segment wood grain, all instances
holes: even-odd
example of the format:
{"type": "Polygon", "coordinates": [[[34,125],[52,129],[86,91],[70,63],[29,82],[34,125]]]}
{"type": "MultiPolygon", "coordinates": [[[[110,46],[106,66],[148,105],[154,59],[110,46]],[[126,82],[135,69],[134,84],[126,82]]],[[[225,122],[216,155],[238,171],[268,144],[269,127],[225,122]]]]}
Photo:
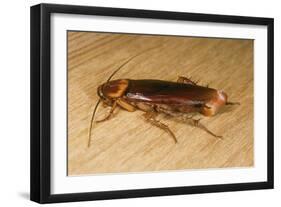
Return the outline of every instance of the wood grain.
{"type": "MultiPolygon", "coordinates": [[[[193,169],[237,167],[248,167],[254,165],[253,150],[253,40],[180,37],[171,36],[116,34],[88,32],[68,32],[68,175],[77,175],[101,173],[134,172],[193,169]],[[147,123],[142,116],[143,112],[139,111],[130,113],[121,109],[116,110],[113,119],[94,125],[91,141],[91,147],[87,147],[90,122],[93,108],[98,99],[97,92],[97,87],[105,81],[115,69],[129,58],[145,50],[148,50],[127,64],[114,78],[145,79],[158,79],[176,81],[178,76],[190,76],[201,85],[209,84],[210,87],[223,90],[227,93],[230,101],[239,101],[241,106],[226,106],[217,116],[201,119],[202,123],[212,131],[223,136],[223,140],[216,139],[200,129],[192,126],[179,120],[161,115],[158,119],[168,125],[175,134],[179,142],[176,145],[166,132],[147,123]]],[[[96,119],[100,119],[107,115],[110,108],[99,107],[96,119]]]]}

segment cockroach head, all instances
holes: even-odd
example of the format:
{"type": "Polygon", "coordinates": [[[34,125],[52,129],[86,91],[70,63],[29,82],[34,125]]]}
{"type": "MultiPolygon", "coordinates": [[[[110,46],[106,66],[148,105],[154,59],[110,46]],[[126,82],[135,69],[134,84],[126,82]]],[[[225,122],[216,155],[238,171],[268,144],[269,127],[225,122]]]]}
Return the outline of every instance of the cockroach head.
{"type": "Polygon", "coordinates": [[[97,93],[100,98],[100,100],[104,103],[108,105],[112,105],[112,100],[104,94],[103,89],[105,84],[103,84],[99,86],[97,90],[97,93]]]}
{"type": "Polygon", "coordinates": [[[100,85],[97,90],[97,93],[99,97],[103,100],[106,99],[106,98],[103,93],[103,90],[102,89],[104,84],[102,85],[100,85]]]}
{"type": "Polygon", "coordinates": [[[124,94],[128,86],[129,82],[128,80],[124,79],[119,79],[117,80],[113,80],[105,83],[98,87],[98,95],[103,99],[110,99],[110,100],[122,97],[124,94]]]}

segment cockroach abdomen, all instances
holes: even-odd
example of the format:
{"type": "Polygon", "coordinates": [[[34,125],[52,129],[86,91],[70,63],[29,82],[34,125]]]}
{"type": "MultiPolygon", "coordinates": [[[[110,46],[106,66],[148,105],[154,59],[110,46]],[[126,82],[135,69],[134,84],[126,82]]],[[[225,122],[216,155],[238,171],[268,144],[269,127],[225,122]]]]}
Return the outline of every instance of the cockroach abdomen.
{"type": "Polygon", "coordinates": [[[217,93],[212,99],[205,103],[205,104],[202,108],[202,109],[201,113],[206,116],[212,116],[216,114],[219,110],[221,107],[225,105],[227,101],[227,97],[226,93],[220,90],[218,90],[217,93]]]}

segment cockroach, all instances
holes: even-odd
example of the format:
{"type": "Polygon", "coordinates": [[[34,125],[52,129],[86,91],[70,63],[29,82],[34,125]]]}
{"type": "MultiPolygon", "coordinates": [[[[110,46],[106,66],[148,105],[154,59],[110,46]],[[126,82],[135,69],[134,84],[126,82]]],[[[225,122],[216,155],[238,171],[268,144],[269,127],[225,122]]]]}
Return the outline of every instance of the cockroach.
{"type": "MultiPolygon", "coordinates": [[[[173,139],[176,144],[178,139],[168,126],[156,119],[157,115],[161,113],[171,116],[182,116],[184,115],[198,113],[208,117],[216,115],[221,108],[225,105],[230,105],[239,104],[239,102],[227,102],[227,95],[224,91],[211,88],[206,86],[202,86],[193,81],[189,78],[183,76],[179,76],[176,82],[162,80],[150,79],[132,80],[134,79],[121,79],[111,80],[114,75],[125,65],[134,58],[142,54],[141,53],[129,59],[113,72],[106,82],[97,87],[97,92],[99,99],[95,106],[92,116],[89,132],[88,148],[90,146],[91,140],[91,132],[95,114],[99,104],[102,102],[106,105],[111,107],[110,111],[104,119],[96,121],[96,123],[102,122],[108,120],[112,117],[114,110],[119,107],[129,112],[133,112],[137,110],[143,111],[145,119],[153,125],[162,129],[168,133],[173,139]]],[[[221,139],[223,136],[216,135],[199,122],[200,119],[194,119],[192,115],[183,119],[187,120],[188,119],[192,121],[193,125],[202,129],[213,136],[221,139]]]]}

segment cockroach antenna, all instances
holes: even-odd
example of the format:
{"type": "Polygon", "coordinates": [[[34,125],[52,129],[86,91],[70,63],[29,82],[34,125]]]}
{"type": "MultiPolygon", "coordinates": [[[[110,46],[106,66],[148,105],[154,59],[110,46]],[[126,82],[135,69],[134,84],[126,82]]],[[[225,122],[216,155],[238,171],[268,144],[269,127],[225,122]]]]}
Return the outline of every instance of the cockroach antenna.
{"type": "MultiPolygon", "coordinates": [[[[158,48],[159,46],[151,48],[150,48],[141,52],[134,56],[130,58],[118,67],[109,77],[107,81],[108,83],[116,73],[123,67],[127,64],[133,59],[150,50],[152,50],[158,48]]],[[[90,147],[91,143],[91,133],[94,119],[95,115],[96,112],[99,104],[100,104],[101,100],[102,99],[99,99],[95,106],[92,116],[91,121],[89,133],[88,143],[88,147],[90,147]]]]}
{"type": "Polygon", "coordinates": [[[159,46],[155,47],[153,47],[143,51],[130,58],[118,67],[109,77],[107,81],[108,83],[116,73],[123,67],[127,64],[133,59],[137,57],[150,50],[152,50],[158,48],[159,46]]]}
{"type": "Polygon", "coordinates": [[[95,114],[99,104],[101,101],[101,99],[99,99],[95,106],[92,116],[91,121],[89,133],[88,143],[88,147],[90,147],[91,143],[91,134],[93,122],[95,114]]]}

